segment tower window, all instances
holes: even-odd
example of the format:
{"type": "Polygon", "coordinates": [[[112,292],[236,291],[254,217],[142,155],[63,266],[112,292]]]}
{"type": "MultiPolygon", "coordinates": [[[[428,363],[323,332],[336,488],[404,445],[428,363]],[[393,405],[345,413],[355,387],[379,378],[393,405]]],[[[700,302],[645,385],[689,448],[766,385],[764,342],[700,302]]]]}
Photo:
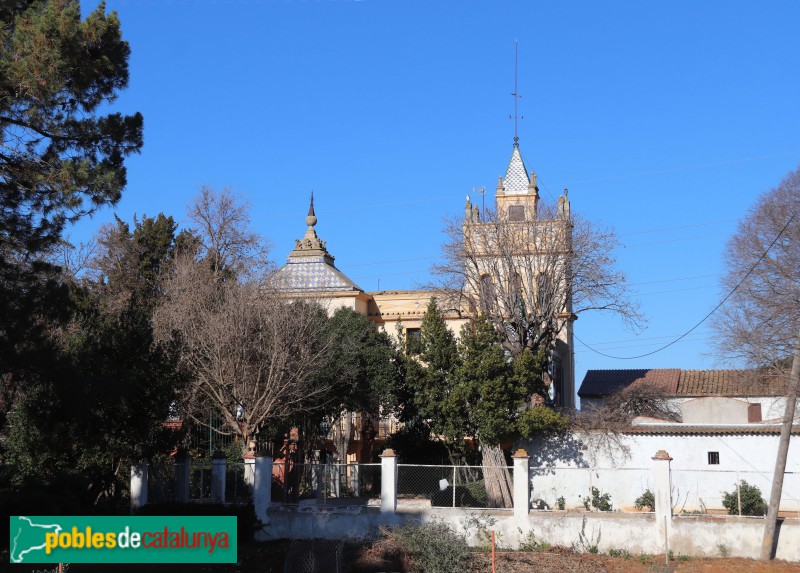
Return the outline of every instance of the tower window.
{"type": "Polygon", "coordinates": [[[708,464],[711,465],[719,465],[720,461],[719,460],[719,452],[709,451],[708,454],[708,464]]]}
{"type": "Polygon", "coordinates": [[[525,221],[525,209],[523,205],[510,205],[508,208],[508,217],[509,221],[525,221]]]}

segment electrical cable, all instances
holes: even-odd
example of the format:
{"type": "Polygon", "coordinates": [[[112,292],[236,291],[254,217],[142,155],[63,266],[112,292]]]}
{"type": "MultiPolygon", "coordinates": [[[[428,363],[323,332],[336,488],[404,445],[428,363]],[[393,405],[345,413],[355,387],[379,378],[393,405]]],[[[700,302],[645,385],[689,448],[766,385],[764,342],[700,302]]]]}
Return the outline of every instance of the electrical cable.
{"type": "Polygon", "coordinates": [[[716,312],[738,289],[767,255],[771,249],[793,221],[800,211],[795,211],[767,248],[742,278],[720,302],[707,314],[697,323],[684,333],[674,340],[667,344],[653,351],[640,355],[628,357],[623,357],[611,355],[599,351],[582,341],[578,336],[573,334],[574,338],[589,350],[597,354],[608,358],[620,360],[628,360],[637,359],[653,355],[666,349],[675,344],[695,330],[716,312]]]}

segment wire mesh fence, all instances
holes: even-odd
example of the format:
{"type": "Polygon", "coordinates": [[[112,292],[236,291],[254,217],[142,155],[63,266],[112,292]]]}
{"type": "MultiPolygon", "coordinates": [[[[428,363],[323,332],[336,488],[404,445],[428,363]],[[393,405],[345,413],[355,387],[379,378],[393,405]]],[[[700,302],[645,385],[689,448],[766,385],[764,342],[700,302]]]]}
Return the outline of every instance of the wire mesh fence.
{"type": "MultiPolygon", "coordinates": [[[[531,498],[535,509],[579,509],[605,511],[640,511],[636,506],[636,501],[642,498],[647,501],[647,492],[653,490],[652,470],[648,468],[532,468],[530,473],[531,477],[531,498]]],[[[643,510],[653,509],[644,505],[643,510]]]]}
{"type": "MultiPolygon", "coordinates": [[[[398,499],[427,499],[433,507],[456,507],[487,508],[486,482],[483,468],[479,466],[413,465],[407,464],[398,464],[398,499]]],[[[512,468],[503,466],[495,469],[501,475],[508,471],[508,480],[512,479],[512,468]]]]}
{"type": "MultiPolygon", "coordinates": [[[[671,471],[673,513],[678,514],[698,514],[765,515],[773,477],[770,472],[743,471],[727,471],[691,470],[685,469],[671,471]]],[[[784,476],[783,488],[779,508],[779,514],[785,517],[796,518],[800,517],[800,474],[788,471],[784,476]]]]}
{"type": "Polygon", "coordinates": [[[285,502],[296,502],[301,500],[316,499],[325,502],[332,499],[359,498],[379,498],[381,489],[381,464],[314,464],[278,463],[273,466],[272,478],[273,484],[273,500],[285,502]]]}

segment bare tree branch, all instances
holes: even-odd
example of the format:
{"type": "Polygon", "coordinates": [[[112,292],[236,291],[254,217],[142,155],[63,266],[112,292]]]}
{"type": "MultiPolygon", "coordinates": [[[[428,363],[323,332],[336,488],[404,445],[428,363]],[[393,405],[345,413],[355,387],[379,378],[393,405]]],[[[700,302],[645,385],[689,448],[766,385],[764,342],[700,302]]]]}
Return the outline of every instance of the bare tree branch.
{"type": "Polygon", "coordinates": [[[618,243],[612,230],[599,227],[579,217],[560,218],[553,206],[539,205],[537,219],[513,220],[487,209],[479,223],[458,218],[448,221],[445,231],[447,239],[443,247],[443,262],[432,268],[438,283],[433,287],[450,294],[445,306],[487,316],[504,338],[504,346],[515,356],[525,349],[533,350],[556,339],[571,317],[590,310],[611,312],[629,326],[640,327],[644,320],[630,294],[625,274],[617,268],[613,252],[618,243]]]}
{"type": "Polygon", "coordinates": [[[185,254],[178,257],[170,275],[165,281],[166,301],[156,311],[154,319],[156,335],[162,340],[176,338],[182,342],[184,363],[195,376],[183,398],[182,412],[204,424],[203,410],[211,406],[221,414],[226,423],[224,431],[239,435],[246,441],[267,426],[279,424],[300,413],[309,413],[323,408],[331,398],[332,385],[320,383],[319,370],[324,364],[331,341],[322,336],[326,314],[318,305],[301,301],[289,302],[275,293],[265,291],[253,281],[215,281],[212,268],[185,254]]]}

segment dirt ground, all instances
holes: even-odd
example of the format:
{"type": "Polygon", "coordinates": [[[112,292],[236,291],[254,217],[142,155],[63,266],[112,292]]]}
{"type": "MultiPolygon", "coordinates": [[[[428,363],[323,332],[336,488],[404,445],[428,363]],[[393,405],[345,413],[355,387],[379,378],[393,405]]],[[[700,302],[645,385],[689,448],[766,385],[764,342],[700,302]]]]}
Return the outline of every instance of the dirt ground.
{"type": "MultiPolygon", "coordinates": [[[[673,560],[667,566],[663,556],[650,556],[642,558],[635,556],[627,558],[580,554],[536,553],[513,552],[496,555],[496,573],[573,573],[606,572],[610,573],[669,572],[701,572],[708,573],[741,572],[773,573],[800,572],[800,564],[779,561],[767,563],[746,559],[734,558],[673,560]]],[[[491,558],[486,555],[473,555],[473,571],[491,571],[491,558]]]]}
{"type": "MultiPolygon", "coordinates": [[[[546,552],[497,552],[495,567],[496,573],[598,573],[691,572],[715,573],[734,572],[777,573],[800,572],[800,563],[790,563],[781,561],[765,562],[736,558],[719,558],[707,559],[691,558],[674,559],[666,566],[663,556],[631,556],[627,558],[573,553],[568,549],[552,548],[546,552]]],[[[281,573],[298,570],[325,572],[336,570],[332,561],[329,567],[324,563],[324,558],[317,561],[317,570],[294,567],[284,568],[284,562],[289,544],[285,542],[249,543],[240,546],[240,563],[233,565],[68,565],[64,573],[140,573],[281,573]]],[[[344,549],[344,573],[399,573],[403,571],[401,564],[381,561],[361,547],[351,546],[344,549]]],[[[473,553],[465,573],[491,573],[491,555],[484,553],[473,553]]],[[[57,566],[5,565],[12,573],[52,572],[57,566]]]]}
{"type": "MultiPolygon", "coordinates": [[[[562,548],[554,548],[547,552],[497,552],[495,559],[495,573],[587,573],[694,572],[712,573],[735,572],[775,573],[800,572],[800,563],[790,563],[782,561],[764,562],[738,558],[687,558],[673,559],[667,564],[663,556],[648,556],[612,557],[601,555],[577,554],[562,548]]],[[[348,555],[345,571],[352,573],[376,573],[384,571],[402,571],[398,564],[374,562],[371,555],[363,556],[364,552],[354,551],[348,555]]],[[[470,573],[487,573],[491,571],[491,555],[486,553],[472,553],[469,566],[466,571],[470,573]]]]}

